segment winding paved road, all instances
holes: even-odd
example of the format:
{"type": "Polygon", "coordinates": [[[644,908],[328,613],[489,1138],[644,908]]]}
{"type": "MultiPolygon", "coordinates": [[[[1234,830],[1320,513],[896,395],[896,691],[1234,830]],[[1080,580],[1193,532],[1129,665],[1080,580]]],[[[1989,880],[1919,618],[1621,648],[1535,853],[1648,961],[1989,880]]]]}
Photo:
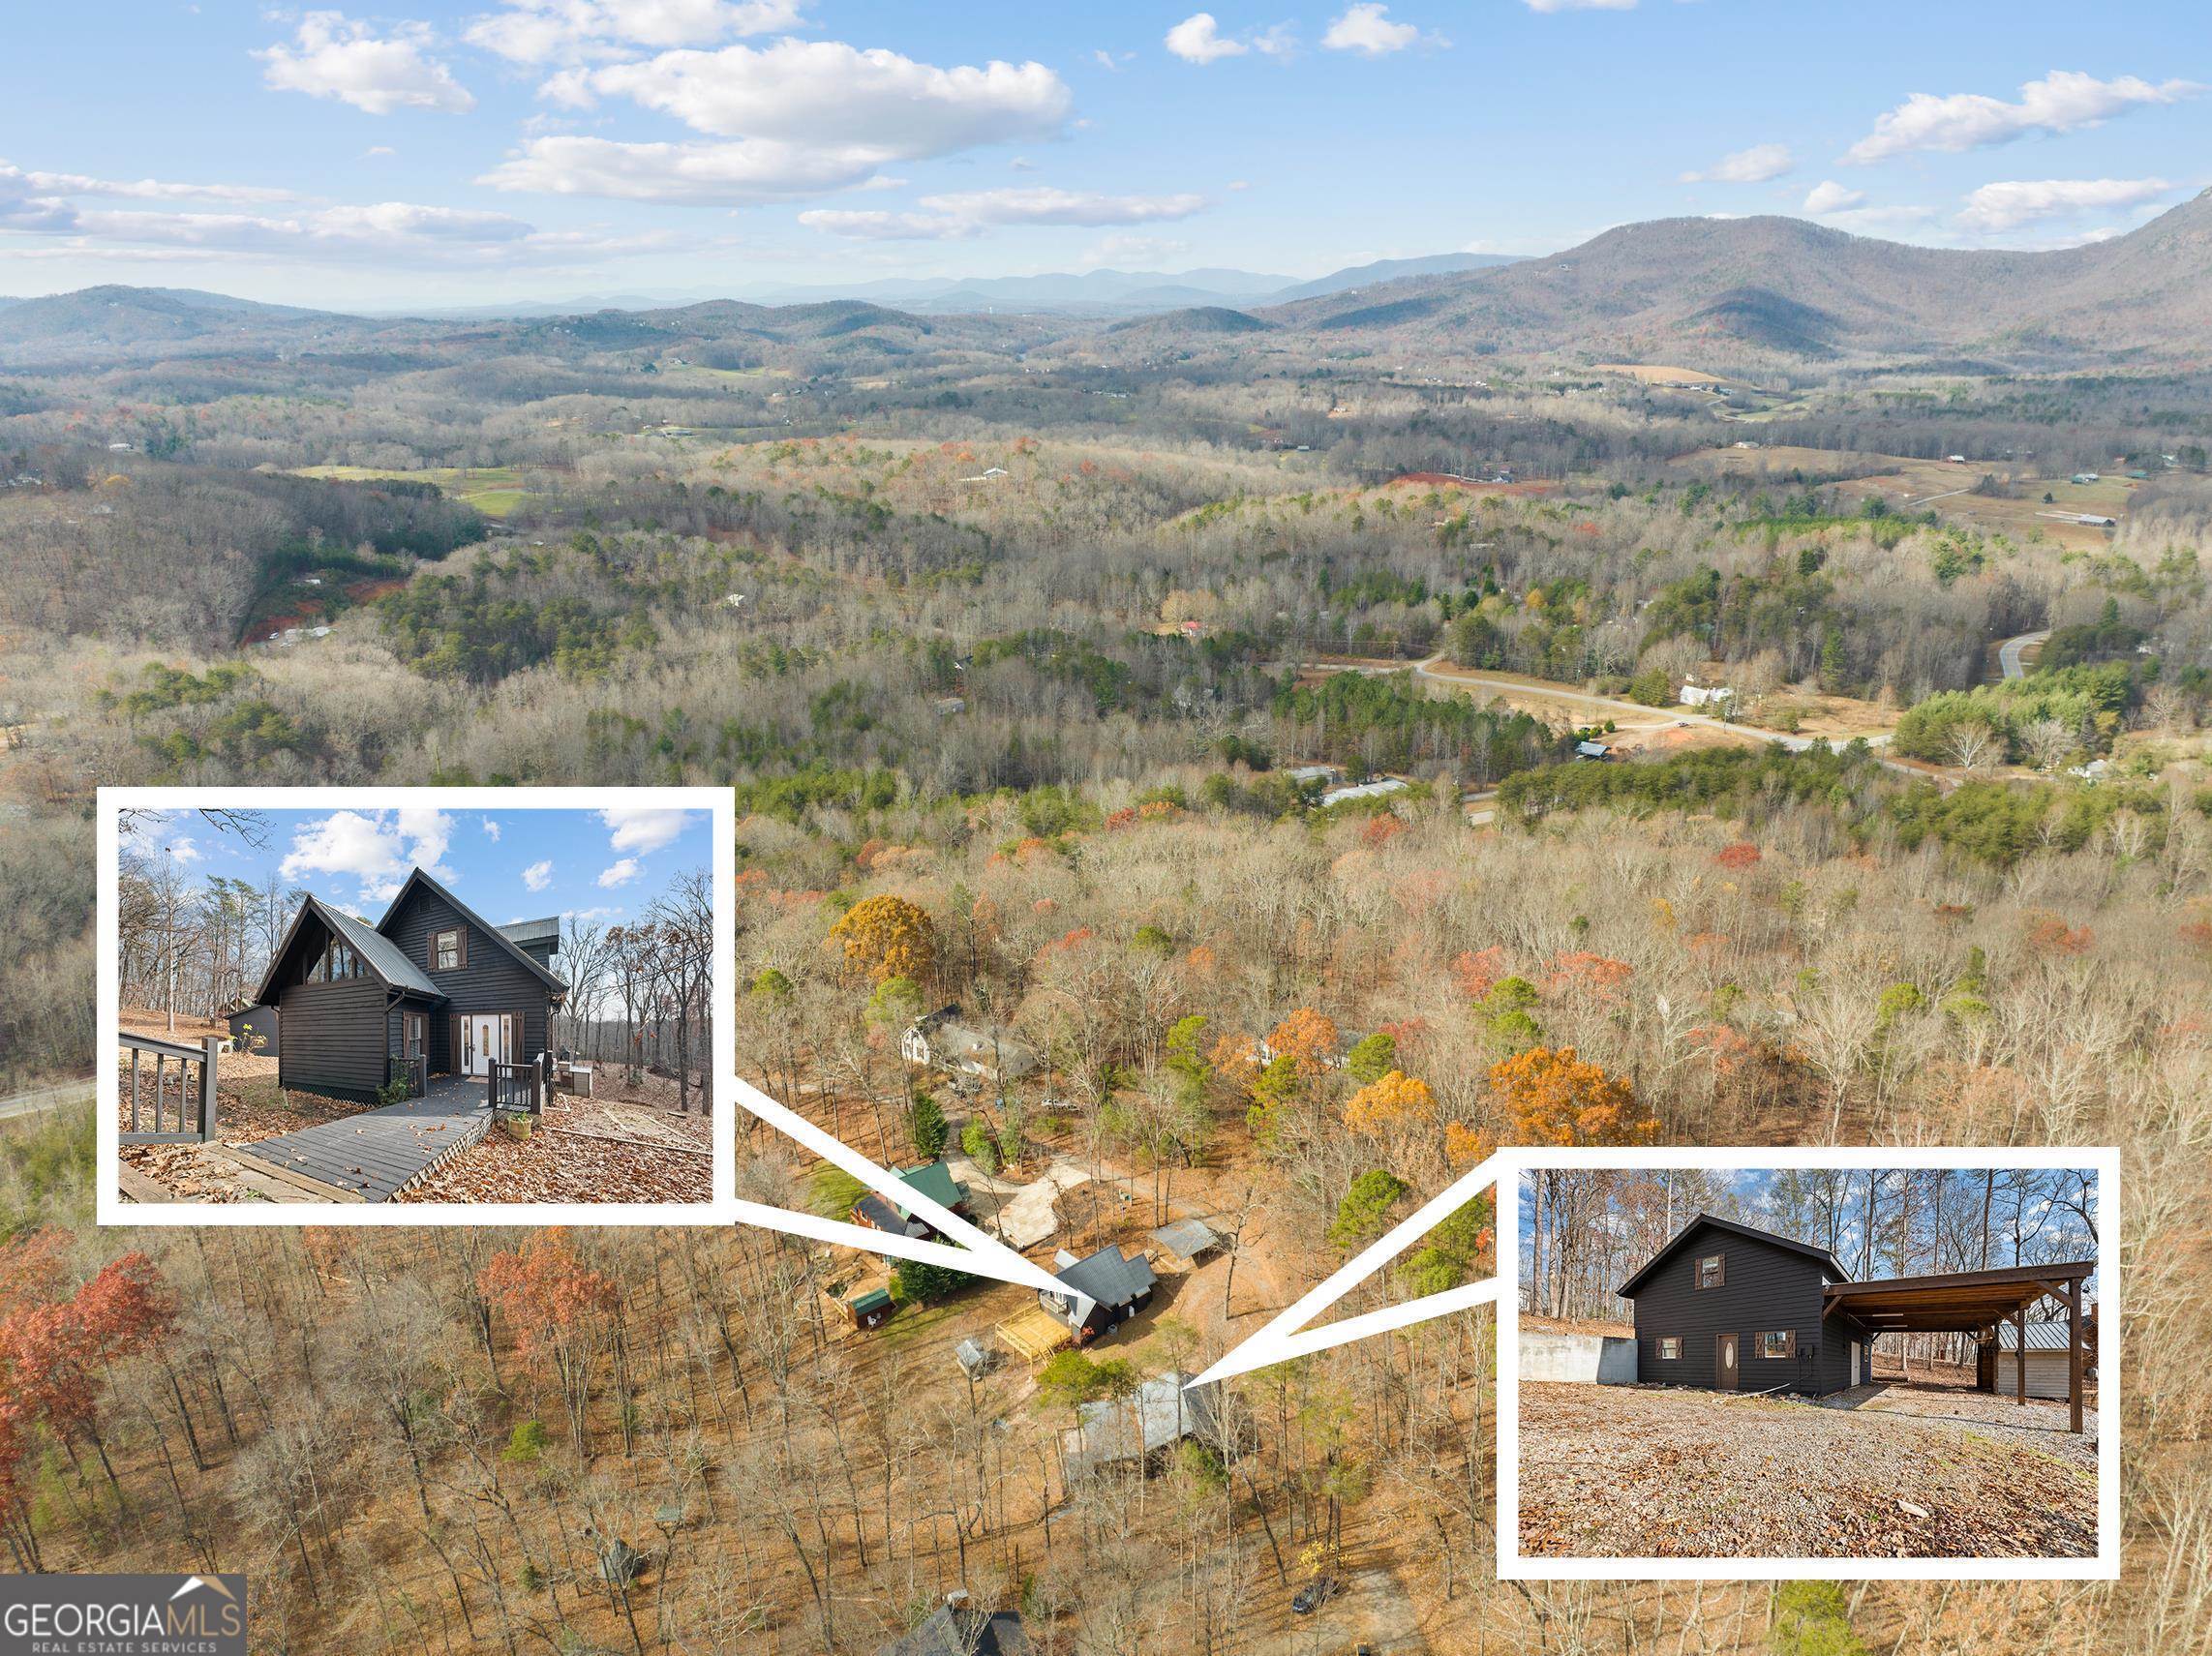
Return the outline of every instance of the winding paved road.
{"type": "Polygon", "coordinates": [[[2025,674],[2024,652],[2027,648],[2040,646],[2051,636],[2046,629],[2021,635],[2006,640],[2000,645],[1999,659],[2003,677],[2008,680],[2022,678],[2025,674]]]}

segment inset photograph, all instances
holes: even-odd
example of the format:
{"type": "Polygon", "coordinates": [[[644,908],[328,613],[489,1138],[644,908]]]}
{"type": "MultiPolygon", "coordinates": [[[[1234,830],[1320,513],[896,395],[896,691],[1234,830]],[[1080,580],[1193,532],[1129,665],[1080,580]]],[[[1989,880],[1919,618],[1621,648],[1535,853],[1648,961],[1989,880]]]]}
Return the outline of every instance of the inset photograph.
{"type": "Polygon", "coordinates": [[[104,790],[106,999],[103,1194],[136,1223],[163,1207],[399,1208],[419,1219],[441,1207],[705,1205],[713,1198],[716,948],[728,928],[718,918],[711,790],[585,790],[594,803],[534,803],[534,791],[104,790]]]}
{"type": "Polygon", "coordinates": [[[1513,1328],[1501,1364],[1510,1373],[1511,1537],[1524,1561],[1585,1561],[1592,1568],[1534,1573],[1710,1575],[1713,1559],[1773,1566],[1857,1561],[1978,1561],[1989,1575],[2040,1560],[2075,1567],[2015,1573],[2090,1574],[2110,1541],[2101,1509],[2116,1471],[2116,1429],[2104,1379],[2116,1325],[2107,1262],[2115,1228],[2102,1152],[2061,1152],[2051,1164],[1554,1165],[1524,1169],[1518,1182],[1513,1328]]]}

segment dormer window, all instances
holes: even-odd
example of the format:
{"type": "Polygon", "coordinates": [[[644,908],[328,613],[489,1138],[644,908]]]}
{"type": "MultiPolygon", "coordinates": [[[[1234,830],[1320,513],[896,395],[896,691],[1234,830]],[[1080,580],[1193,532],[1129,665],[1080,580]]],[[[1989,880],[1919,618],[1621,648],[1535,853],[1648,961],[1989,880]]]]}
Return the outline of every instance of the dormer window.
{"type": "Polygon", "coordinates": [[[1696,1286],[1700,1289],[1716,1287],[1725,1284],[1724,1253],[1714,1253],[1700,1257],[1697,1264],[1696,1286]]]}
{"type": "Polygon", "coordinates": [[[466,963],[465,931],[459,927],[434,932],[431,938],[430,964],[433,971],[444,972],[462,969],[466,963]]]}

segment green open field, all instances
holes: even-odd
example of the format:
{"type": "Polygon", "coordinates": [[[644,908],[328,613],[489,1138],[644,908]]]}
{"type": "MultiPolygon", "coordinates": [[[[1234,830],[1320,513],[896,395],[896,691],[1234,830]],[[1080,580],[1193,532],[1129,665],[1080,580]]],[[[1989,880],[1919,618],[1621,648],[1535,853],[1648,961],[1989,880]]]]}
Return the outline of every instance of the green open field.
{"type": "Polygon", "coordinates": [[[505,517],[528,497],[519,469],[511,467],[444,467],[410,470],[345,466],[297,467],[296,475],[341,481],[403,480],[432,483],[453,497],[466,501],[489,517],[505,517]]]}

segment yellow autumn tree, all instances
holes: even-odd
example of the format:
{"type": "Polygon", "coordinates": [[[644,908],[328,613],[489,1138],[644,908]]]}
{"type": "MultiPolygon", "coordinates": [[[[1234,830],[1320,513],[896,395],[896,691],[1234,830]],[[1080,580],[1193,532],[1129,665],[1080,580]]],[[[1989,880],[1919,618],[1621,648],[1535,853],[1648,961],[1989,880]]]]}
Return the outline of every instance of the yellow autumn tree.
{"type": "Polygon", "coordinates": [[[1446,1124],[1444,1146],[1447,1159],[1455,1170],[1470,1167],[1487,1159],[1497,1148],[1495,1138],[1486,1130],[1480,1130],[1465,1123],[1456,1121],[1446,1124]]]}
{"type": "Polygon", "coordinates": [[[921,983],[926,977],[934,960],[934,928],[928,914],[917,905],[894,894],[885,893],[865,898],[851,909],[833,925],[829,935],[842,945],[846,965],[865,973],[873,982],[894,978],[905,978],[921,983]]]}
{"type": "Polygon", "coordinates": [[[1355,1132],[1376,1137],[1399,1129],[1435,1120],[1438,1104],[1431,1087],[1424,1081],[1394,1069],[1354,1093],[1345,1105],[1343,1116],[1346,1126],[1355,1132]]]}
{"type": "Polygon", "coordinates": [[[1495,1064],[1489,1073],[1490,1086],[1513,1120],[1517,1141],[1526,1144],[1628,1146],[1651,1142],[1657,1135],[1659,1123],[1635,1098],[1630,1083],[1579,1057],[1572,1047],[1554,1049],[1538,1046],[1495,1064]]]}

